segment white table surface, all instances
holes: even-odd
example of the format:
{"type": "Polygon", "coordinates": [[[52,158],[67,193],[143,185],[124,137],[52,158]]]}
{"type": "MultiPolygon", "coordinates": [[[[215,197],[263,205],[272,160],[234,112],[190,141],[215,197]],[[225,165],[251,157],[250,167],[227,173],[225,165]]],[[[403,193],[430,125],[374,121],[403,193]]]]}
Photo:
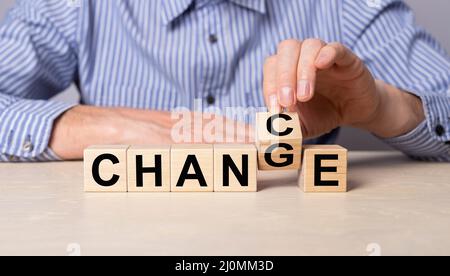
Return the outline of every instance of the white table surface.
{"type": "Polygon", "coordinates": [[[351,152],[349,163],[349,192],[345,194],[304,194],[297,188],[297,172],[266,172],[259,174],[259,193],[193,193],[87,194],[83,192],[83,171],[81,162],[29,164],[0,164],[0,255],[24,255],[28,254],[49,255],[69,255],[75,243],[76,252],[85,255],[258,255],[369,255],[368,247],[374,249],[383,255],[420,255],[425,254],[450,255],[450,164],[426,163],[412,161],[397,153],[377,152],[351,152]]]}

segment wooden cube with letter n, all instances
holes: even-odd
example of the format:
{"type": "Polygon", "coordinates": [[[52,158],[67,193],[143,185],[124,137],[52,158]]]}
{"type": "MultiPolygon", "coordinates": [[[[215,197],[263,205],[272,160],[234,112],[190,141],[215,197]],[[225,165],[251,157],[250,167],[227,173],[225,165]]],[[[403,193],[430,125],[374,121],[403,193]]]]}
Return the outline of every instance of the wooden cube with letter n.
{"type": "Polygon", "coordinates": [[[170,146],[152,146],[131,146],[128,150],[128,192],[170,192],[170,146]]]}
{"type": "Polygon", "coordinates": [[[228,145],[214,145],[214,178],[215,182],[214,187],[215,192],[257,192],[257,152],[254,145],[247,145],[232,144],[228,145]]]}
{"type": "Polygon", "coordinates": [[[309,145],[304,146],[303,159],[303,165],[299,179],[299,184],[304,192],[347,192],[347,162],[348,150],[342,147],[335,145],[309,145]]]}
{"type": "Polygon", "coordinates": [[[184,145],[173,145],[171,149],[171,192],[213,192],[214,188],[214,150],[213,145],[199,144],[188,144],[184,145]]]}
{"type": "Polygon", "coordinates": [[[275,113],[265,112],[256,114],[256,125],[257,129],[256,136],[256,144],[258,151],[258,166],[260,170],[286,170],[299,169],[301,165],[302,147],[302,132],[299,118],[297,113],[275,113]]]}
{"type": "Polygon", "coordinates": [[[84,188],[85,192],[127,192],[127,153],[128,145],[117,145],[113,146],[93,146],[84,150],[84,188]]]}

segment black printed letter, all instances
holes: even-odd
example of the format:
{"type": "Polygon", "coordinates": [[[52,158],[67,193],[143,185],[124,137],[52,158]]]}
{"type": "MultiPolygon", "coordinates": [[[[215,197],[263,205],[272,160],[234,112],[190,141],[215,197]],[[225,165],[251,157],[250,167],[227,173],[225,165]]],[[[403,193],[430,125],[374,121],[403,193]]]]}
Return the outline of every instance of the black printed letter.
{"type": "Polygon", "coordinates": [[[276,163],[272,158],[272,153],[275,149],[279,148],[283,148],[287,150],[293,150],[293,147],[289,144],[284,143],[280,143],[278,144],[274,144],[269,147],[264,155],[266,163],[273,167],[279,168],[289,166],[293,164],[294,160],[294,155],[292,154],[280,154],[280,157],[286,159],[284,162],[280,163],[276,163]]]}
{"type": "Polygon", "coordinates": [[[188,155],[180,176],[177,183],[176,187],[183,187],[185,182],[187,179],[198,180],[200,184],[201,187],[206,187],[208,186],[204,177],[197,159],[195,155],[188,155]],[[191,166],[193,166],[195,173],[193,174],[189,174],[189,170],[191,166]]]}
{"type": "Polygon", "coordinates": [[[267,129],[272,135],[281,136],[286,136],[292,133],[293,129],[294,128],[287,128],[285,131],[279,132],[273,128],[273,122],[277,119],[281,119],[279,118],[289,121],[293,119],[288,115],[286,114],[276,114],[272,116],[267,120],[267,126],[266,124],[267,129]]]}
{"type": "Polygon", "coordinates": [[[143,187],[143,177],[144,173],[155,173],[155,187],[162,187],[162,172],[161,155],[155,155],[155,167],[150,167],[144,168],[143,165],[143,156],[141,155],[137,155],[136,158],[136,186],[139,187],[143,187]]]}
{"type": "Polygon", "coordinates": [[[339,182],[337,181],[325,181],[321,180],[321,174],[324,172],[337,172],[337,168],[335,167],[322,167],[322,160],[338,160],[338,155],[336,154],[327,155],[323,154],[322,155],[318,154],[317,153],[314,157],[315,166],[314,179],[315,186],[335,186],[339,186],[339,182]]]}
{"type": "Polygon", "coordinates": [[[115,156],[111,154],[102,154],[97,157],[94,161],[92,167],[92,174],[95,182],[101,186],[106,187],[110,187],[114,185],[118,182],[120,178],[118,175],[114,174],[110,180],[104,180],[100,177],[99,166],[100,168],[100,163],[105,160],[110,160],[113,164],[117,164],[119,163],[119,159],[115,156]]]}
{"type": "Polygon", "coordinates": [[[236,177],[239,182],[241,186],[246,187],[248,186],[249,179],[248,178],[249,174],[248,171],[249,167],[248,160],[248,155],[242,155],[242,174],[239,170],[230,155],[223,155],[223,186],[228,188],[229,184],[229,177],[230,169],[236,177]]]}

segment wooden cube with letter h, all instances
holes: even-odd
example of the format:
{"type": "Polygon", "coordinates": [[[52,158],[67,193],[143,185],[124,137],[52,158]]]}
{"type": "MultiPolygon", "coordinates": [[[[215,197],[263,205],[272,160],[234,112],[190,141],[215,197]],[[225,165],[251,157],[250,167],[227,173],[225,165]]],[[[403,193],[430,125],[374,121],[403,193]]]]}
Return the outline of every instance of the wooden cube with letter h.
{"type": "Polygon", "coordinates": [[[299,185],[304,192],[347,192],[347,166],[348,150],[342,147],[335,145],[310,145],[304,146],[303,157],[303,165],[299,179],[299,185]]]}
{"type": "Polygon", "coordinates": [[[299,169],[301,165],[302,147],[302,134],[300,121],[297,113],[276,113],[264,112],[256,114],[256,144],[258,151],[258,166],[260,170],[286,170],[299,169]]]}
{"type": "Polygon", "coordinates": [[[127,162],[128,168],[128,192],[170,192],[170,151],[171,147],[162,145],[158,146],[153,146],[150,145],[146,146],[131,146],[128,150],[127,156],[128,158],[127,162]]]}

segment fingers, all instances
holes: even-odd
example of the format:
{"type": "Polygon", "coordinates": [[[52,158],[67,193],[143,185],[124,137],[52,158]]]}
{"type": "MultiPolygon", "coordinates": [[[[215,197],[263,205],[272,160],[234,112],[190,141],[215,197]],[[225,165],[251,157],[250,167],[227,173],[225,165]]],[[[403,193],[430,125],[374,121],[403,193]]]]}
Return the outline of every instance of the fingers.
{"type": "Polygon", "coordinates": [[[322,70],[331,68],[332,66],[336,64],[339,66],[344,67],[352,65],[359,61],[358,57],[355,54],[340,43],[334,42],[336,43],[331,43],[322,48],[316,59],[315,64],[317,68],[322,70]]]}
{"type": "Polygon", "coordinates": [[[279,104],[283,107],[288,108],[295,104],[295,95],[297,79],[297,68],[300,55],[301,47],[300,41],[294,40],[286,40],[281,42],[278,48],[277,56],[276,75],[278,96],[279,104]]]}
{"type": "Polygon", "coordinates": [[[316,80],[316,75],[317,69],[315,63],[317,57],[322,48],[326,45],[323,41],[315,39],[308,39],[303,42],[302,45],[300,57],[298,62],[297,75],[296,74],[297,82],[297,100],[300,102],[307,102],[313,98],[316,80]]]}
{"type": "Polygon", "coordinates": [[[266,61],[264,68],[264,94],[267,105],[272,112],[279,112],[281,107],[289,109],[293,107],[297,102],[309,102],[314,96],[318,70],[324,70],[329,69],[336,65],[343,67],[350,66],[357,66],[362,65],[357,56],[343,45],[339,43],[332,43],[328,44],[318,39],[308,39],[302,42],[295,40],[286,40],[280,43],[276,56],[269,57],[266,61]]]}
{"type": "Polygon", "coordinates": [[[277,83],[277,76],[276,72],[277,60],[276,56],[272,56],[267,58],[264,65],[264,74],[263,87],[264,97],[266,102],[266,106],[267,106],[270,112],[277,113],[281,112],[281,108],[278,102],[277,83]]]}

